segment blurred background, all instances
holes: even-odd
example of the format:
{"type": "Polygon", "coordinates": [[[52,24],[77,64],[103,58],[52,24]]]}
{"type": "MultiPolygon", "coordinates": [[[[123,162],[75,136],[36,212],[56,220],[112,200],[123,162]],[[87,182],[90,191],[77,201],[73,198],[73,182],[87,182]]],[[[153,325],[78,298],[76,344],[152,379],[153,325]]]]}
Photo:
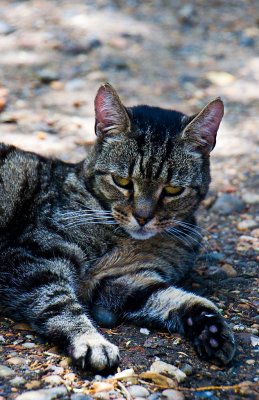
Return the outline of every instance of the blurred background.
{"type": "Polygon", "coordinates": [[[190,114],[198,111],[210,100],[218,96],[222,97],[226,106],[226,113],[218,138],[218,144],[213,156],[214,185],[222,186],[233,185],[238,175],[241,180],[247,180],[247,174],[255,179],[258,157],[259,121],[258,117],[259,93],[259,5],[258,0],[207,1],[159,0],[139,2],[134,0],[123,1],[117,0],[75,0],[71,1],[61,0],[0,0],[0,129],[1,141],[15,144],[23,148],[58,157],[68,161],[79,161],[84,157],[87,146],[94,141],[94,117],[93,100],[100,84],[109,81],[118,91],[127,106],[143,103],[176,109],[190,114]]]}

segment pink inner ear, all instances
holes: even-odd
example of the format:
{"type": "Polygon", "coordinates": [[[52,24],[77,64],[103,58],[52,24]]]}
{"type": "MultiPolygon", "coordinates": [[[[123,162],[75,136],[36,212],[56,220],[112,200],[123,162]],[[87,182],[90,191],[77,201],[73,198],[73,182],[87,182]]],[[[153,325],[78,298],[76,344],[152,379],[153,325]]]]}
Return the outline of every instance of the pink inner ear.
{"type": "Polygon", "coordinates": [[[201,135],[202,139],[204,139],[207,143],[209,145],[213,148],[215,144],[217,132],[224,113],[224,109],[223,104],[221,100],[216,100],[211,103],[197,119],[194,124],[198,132],[197,133],[201,135]]]}
{"type": "Polygon", "coordinates": [[[109,118],[107,117],[109,116],[107,104],[106,105],[107,100],[106,98],[108,93],[106,91],[104,88],[100,88],[96,96],[95,101],[95,110],[96,120],[100,123],[104,125],[108,123],[109,118]]]}

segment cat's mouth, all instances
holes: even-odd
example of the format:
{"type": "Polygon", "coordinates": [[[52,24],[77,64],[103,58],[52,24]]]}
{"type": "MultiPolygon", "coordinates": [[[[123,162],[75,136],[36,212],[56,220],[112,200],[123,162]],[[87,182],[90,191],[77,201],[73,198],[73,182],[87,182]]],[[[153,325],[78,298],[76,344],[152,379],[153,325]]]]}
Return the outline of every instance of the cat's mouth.
{"type": "Polygon", "coordinates": [[[146,240],[156,235],[157,232],[144,230],[143,228],[136,229],[132,230],[133,229],[126,229],[125,227],[126,232],[133,238],[139,240],[146,240]]]}

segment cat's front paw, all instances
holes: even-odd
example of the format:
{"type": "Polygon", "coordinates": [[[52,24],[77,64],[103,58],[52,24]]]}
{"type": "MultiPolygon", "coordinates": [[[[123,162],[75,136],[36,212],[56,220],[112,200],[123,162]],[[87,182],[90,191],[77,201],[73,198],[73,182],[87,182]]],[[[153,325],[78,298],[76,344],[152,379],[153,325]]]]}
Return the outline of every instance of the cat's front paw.
{"type": "Polygon", "coordinates": [[[212,309],[207,309],[201,306],[194,306],[186,312],[183,318],[184,330],[187,337],[191,339],[197,352],[202,358],[210,360],[219,364],[228,364],[232,359],[235,352],[235,342],[233,334],[230,328],[221,315],[212,309]]]}
{"type": "Polygon", "coordinates": [[[119,363],[119,351],[118,347],[106,340],[103,336],[98,333],[85,333],[76,336],[73,340],[69,348],[69,353],[76,364],[83,368],[93,371],[101,371],[113,369],[117,367],[119,363]]]}

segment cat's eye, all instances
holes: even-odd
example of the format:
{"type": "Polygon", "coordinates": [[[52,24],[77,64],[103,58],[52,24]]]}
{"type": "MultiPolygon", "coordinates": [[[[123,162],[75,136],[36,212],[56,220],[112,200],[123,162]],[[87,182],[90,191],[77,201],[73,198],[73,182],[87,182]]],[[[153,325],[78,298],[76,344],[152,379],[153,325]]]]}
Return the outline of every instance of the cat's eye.
{"type": "Polygon", "coordinates": [[[164,194],[168,196],[173,196],[180,195],[184,190],[184,188],[180,186],[174,186],[168,185],[170,186],[165,186],[164,189],[164,194]]]}
{"type": "Polygon", "coordinates": [[[120,177],[118,176],[112,175],[113,180],[116,185],[125,189],[129,190],[133,188],[133,184],[131,180],[127,178],[120,177]]]}

